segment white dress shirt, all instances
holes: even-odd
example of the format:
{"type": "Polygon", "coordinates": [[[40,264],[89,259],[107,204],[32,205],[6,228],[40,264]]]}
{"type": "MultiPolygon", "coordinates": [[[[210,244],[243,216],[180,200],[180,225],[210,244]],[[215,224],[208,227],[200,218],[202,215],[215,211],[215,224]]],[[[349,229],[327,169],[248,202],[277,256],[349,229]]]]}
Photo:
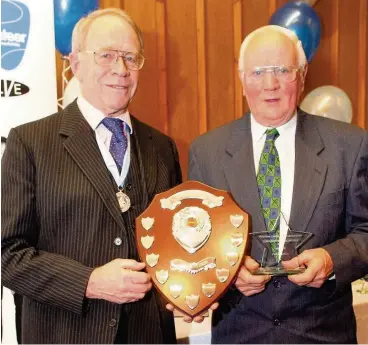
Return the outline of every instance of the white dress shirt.
{"type": "Polygon", "coordinates": [[[102,112],[91,105],[83,96],[79,96],[77,100],[78,107],[88,123],[95,132],[98,145],[103,158],[106,165],[118,186],[123,186],[124,182],[129,170],[131,156],[130,149],[130,136],[133,131],[131,123],[130,115],[128,111],[113,118],[118,118],[124,121],[124,130],[127,137],[127,149],[125,155],[120,175],[117,166],[109,150],[112,135],[111,131],[104,126],[101,122],[105,117],[105,116],[102,112]]]}
{"type": "MultiPolygon", "coordinates": [[[[296,111],[291,120],[279,127],[276,127],[279,133],[279,137],[275,141],[275,145],[277,149],[279,156],[281,172],[281,211],[285,218],[285,220],[281,214],[280,219],[280,236],[279,255],[281,256],[287,232],[291,209],[294,180],[295,160],[295,139],[297,119],[297,114],[296,111]]],[[[259,162],[266,138],[266,130],[270,128],[259,124],[251,113],[251,128],[255,170],[258,173],[259,162]]]]}

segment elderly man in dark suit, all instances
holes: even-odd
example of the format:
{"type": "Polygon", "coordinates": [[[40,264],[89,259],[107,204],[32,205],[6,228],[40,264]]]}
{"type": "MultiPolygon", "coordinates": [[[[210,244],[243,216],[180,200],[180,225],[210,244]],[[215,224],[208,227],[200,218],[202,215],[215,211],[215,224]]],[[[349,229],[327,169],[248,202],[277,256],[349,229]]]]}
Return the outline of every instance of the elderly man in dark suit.
{"type": "Polygon", "coordinates": [[[138,83],[139,70],[144,64],[142,36],[136,25],[125,12],[115,9],[107,9],[94,12],[77,24],[73,32],[72,52],[70,58],[72,69],[81,86],[81,96],[64,110],[41,120],[11,129],[2,161],[2,283],[23,296],[23,343],[176,343],[173,317],[152,287],[149,275],[143,271],[145,264],[139,261],[135,235],[135,219],[149,204],[155,194],[165,191],[181,182],[181,174],[176,146],[170,138],[136,119],[128,112],[128,105],[135,93],[138,83]]]}
{"type": "Polygon", "coordinates": [[[273,231],[278,241],[277,256],[283,254],[282,244],[286,242],[288,224],[291,230],[310,233],[314,236],[301,247],[298,255],[281,263],[286,270],[302,266],[306,267],[305,271],[298,274],[285,276],[255,275],[264,254],[270,254],[261,243],[253,238],[250,254],[245,259],[234,286],[220,301],[220,306],[213,316],[212,343],[356,343],[356,329],[352,301],[351,282],[365,275],[368,270],[368,134],[363,130],[351,125],[305,113],[297,107],[307,71],[307,64],[300,40],[290,31],[280,27],[266,26],[250,34],[242,44],[239,62],[239,73],[244,93],[250,108],[250,113],[231,123],[207,133],[195,140],[190,149],[189,178],[231,192],[238,204],[252,216],[252,232],[273,231]]]}

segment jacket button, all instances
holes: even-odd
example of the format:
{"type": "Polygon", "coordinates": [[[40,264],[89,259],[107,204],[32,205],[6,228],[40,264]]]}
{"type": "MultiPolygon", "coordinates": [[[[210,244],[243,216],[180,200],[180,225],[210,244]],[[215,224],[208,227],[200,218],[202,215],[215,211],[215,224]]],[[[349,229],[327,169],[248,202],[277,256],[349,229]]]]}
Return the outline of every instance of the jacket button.
{"type": "Polygon", "coordinates": [[[119,237],[118,237],[114,239],[114,243],[116,246],[120,246],[122,243],[122,239],[119,237]]]}
{"type": "Polygon", "coordinates": [[[276,326],[280,326],[281,323],[279,319],[274,319],[274,325],[276,326]]]}
{"type": "Polygon", "coordinates": [[[127,191],[128,190],[131,190],[132,188],[132,186],[129,182],[126,186],[127,191]]]}
{"type": "Polygon", "coordinates": [[[276,288],[280,288],[281,286],[281,282],[277,279],[276,278],[273,282],[274,287],[276,288]]]}
{"type": "Polygon", "coordinates": [[[111,327],[115,327],[117,323],[116,318],[115,320],[114,318],[110,320],[109,325],[111,327]]]}

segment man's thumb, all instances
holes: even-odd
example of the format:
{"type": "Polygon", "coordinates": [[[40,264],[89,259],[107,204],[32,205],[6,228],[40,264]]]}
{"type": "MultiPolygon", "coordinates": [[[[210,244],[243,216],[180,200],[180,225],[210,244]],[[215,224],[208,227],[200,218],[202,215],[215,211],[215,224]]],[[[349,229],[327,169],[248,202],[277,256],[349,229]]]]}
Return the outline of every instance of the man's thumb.
{"type": "Polygon", "coordinates": [[[145,267],[145,263],[143,262],[137,262],[136,260],[128,259],[124,259],[122,263],[121,264],[122,268],[127,269],[129,269],[137,271],[141,270],[145,267]]]}
{"type": "Polygon", "coordinates": [[[303,263],[301,259],[300,255],[298,256],[293,258],[293,259],[286,261],[282,261],[282,264],[284,268],[290,269],[298,267],[303,263]]]}

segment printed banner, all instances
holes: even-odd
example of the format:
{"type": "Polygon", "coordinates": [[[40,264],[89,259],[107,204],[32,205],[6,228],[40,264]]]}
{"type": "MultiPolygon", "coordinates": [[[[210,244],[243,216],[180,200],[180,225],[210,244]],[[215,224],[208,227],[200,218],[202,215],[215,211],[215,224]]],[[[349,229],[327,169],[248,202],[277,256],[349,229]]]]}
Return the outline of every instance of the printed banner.
{"type": "Polygon", "coordinates": [[[57,95],[54,26],[53,0],[1,0],[1,96],[0,101],[1,115],[1,136],[6,137],[12,127],[39,119],[49,115],[57,111],[57,95]]]}

